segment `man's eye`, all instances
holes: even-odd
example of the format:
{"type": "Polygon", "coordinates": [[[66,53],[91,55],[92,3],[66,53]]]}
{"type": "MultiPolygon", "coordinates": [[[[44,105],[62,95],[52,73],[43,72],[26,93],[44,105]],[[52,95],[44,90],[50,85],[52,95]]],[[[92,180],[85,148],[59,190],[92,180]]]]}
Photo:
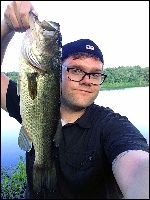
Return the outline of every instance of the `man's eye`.
{"type": "Polygon", "coordinates": [[[92,74],[90,75],[94,78],[99,78],[100,76],[100,74],[92,74]]]}
{"type": "Polygon", "coordinates": [[[77,74],[81,74],[83,72],[81,70],[77,69],[72,69],[72,73],[77,74]]]}

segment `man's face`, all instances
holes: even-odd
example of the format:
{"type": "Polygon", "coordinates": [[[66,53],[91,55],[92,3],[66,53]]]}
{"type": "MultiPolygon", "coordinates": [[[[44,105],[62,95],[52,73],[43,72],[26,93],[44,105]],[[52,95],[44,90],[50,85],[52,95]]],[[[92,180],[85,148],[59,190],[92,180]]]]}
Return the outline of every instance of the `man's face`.
{"type": "MultiPolygon", "coordinates": [[[[85,76],[84,79],[79,82],[75,82],[70,80],[68,77],[68,72],[67,70],[62,68],[62,91],[61,102],[62,106],[75,111],[81,110],[92,104],[98,95],[100,89],[100,85],[95,85],[91,84],[91,82],[88,76],[85,76]]],[[[70,68],[71,67],[79,66],[80,69],[86,72],[90,73],[95,72],[99,73],[102,72],[103,65],[102,64],[100,61],[96,60],[93,58],[85,58],[73,59],[73,57],[68,57],[63,64],[64,65],[70,68]]]]}

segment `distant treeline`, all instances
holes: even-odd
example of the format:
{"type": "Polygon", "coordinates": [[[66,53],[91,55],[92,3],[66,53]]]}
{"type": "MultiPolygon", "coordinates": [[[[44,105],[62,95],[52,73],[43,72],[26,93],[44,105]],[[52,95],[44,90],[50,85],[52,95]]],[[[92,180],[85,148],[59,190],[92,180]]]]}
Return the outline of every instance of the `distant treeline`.
{"type": "MultiPolygon", "coordinates": [[[[109,89],[127,88],[130,87],[140,87],[149,86],[149,67],[141,68],[138,64],[138,66],[129,66],[123,67],[125,66],[121,66],[114,68],[104,68],[104,73],[107,74],[107,77],[105,81],[102,85],[102,90],[109,89]]],[[[8,77],[16,82],[17,82],[18,76],[18,74],[20,73],[12,71],[14,72],[4,72],[8,77]]]]}
{"type": "Polygon", "coordinates": [[[123,67],[125,66],[121,66],[114,68],[106,68],[104,69],[104,73],[108,75],[107,76],[106,81],[102,84],[102,88],[105,89],[112,89],[121,88],[136,87],[140,87],[149,86],[149,67],[142,68],[138,65],[136,66],[129,66],[123,67]]]}
{"type": "Polygon", "coordinates": [[[15,71],[11,72],[3,72],[5,75],[9,77],[9,78],[17,83],[18,77],[19,72],[13,72],[15,71]]]}

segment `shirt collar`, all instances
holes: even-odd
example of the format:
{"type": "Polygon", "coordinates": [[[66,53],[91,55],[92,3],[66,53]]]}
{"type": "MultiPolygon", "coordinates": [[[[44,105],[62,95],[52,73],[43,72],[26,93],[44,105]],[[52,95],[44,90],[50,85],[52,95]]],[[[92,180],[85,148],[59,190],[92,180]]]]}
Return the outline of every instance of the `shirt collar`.
{"type": "Polygon", "coordinates": [[[85,113],[73,123],[67,123],[67,124],[61,119],[62,126],[69,126],[73,124],[79,124],[80,127],[85,128],[90,128],[91,126],[92,115],[93,113],[92,108],[94,103],[91,104],[91,105],[87,107],[85,113]]]}
{"type": "Polygon", "coordinates": [[[91,127],[91,123],[92,117],[91,119],[92,113],[92,109],[91,109],[94,103],[89,106],[87,108],[85,112],[80,118],[75,121],[75,123],[78,123],[81,127],[86,128],[90,128],[91,127]]]}

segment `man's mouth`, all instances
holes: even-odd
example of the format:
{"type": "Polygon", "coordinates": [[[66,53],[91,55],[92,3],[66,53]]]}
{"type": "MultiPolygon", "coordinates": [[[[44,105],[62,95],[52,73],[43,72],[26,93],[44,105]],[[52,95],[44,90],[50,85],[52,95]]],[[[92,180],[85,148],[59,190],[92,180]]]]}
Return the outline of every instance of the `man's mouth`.
{"type": "Polygon", "coordinates": [[[87,93],[93,93],[91,91],[82,89],[74,89],[80,92],[87,93]]]}

